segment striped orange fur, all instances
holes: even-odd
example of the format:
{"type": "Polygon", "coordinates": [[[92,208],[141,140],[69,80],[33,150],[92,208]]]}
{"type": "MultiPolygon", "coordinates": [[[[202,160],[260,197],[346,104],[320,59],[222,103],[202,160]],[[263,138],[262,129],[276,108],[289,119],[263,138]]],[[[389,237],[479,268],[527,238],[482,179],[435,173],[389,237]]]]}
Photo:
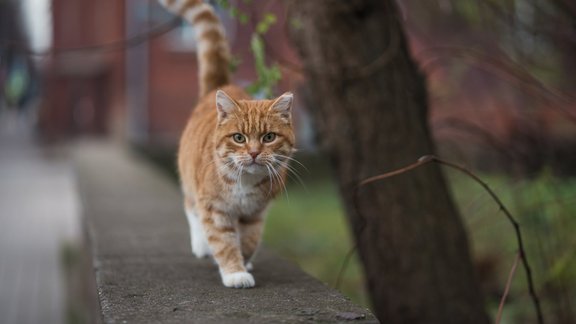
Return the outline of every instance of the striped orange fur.
{"type": "Polygon", "coordinates": [[[218,17],[211,6],[201,0],[159,0],[169,11],[184,18],[194,27],[197,46],[197,54],[199,69],[200,88],[199,91],[200,96],[204,96],[212,90],[224,85],[229,84],[230,78],[228,67],[230,59],[229,47],[225,36],[223,27],[218,17]]]}
{"type": "Polygon", "coordinates": [[[159,0],[167,9],[186,18],[194,27],[197,40],[201,99],[193,111],[181,138],[178,156],[178,164],[186,214],[190,225],[192,251],[198,258],[212,255],[218,265],[223,284],[228,287],[241,288],[253,287],[255,283],[253,276],[249,273],[252,259],[260,242],[266,208],[271,199],[282,190],[295,144],[291,115],[293,97],[291,93],[287,93],[273,100],[253,100],[240,88],[229,84],[230,77],[228,72],[229,50],[221,23],[211,7],[199,0],[159,0]]]}

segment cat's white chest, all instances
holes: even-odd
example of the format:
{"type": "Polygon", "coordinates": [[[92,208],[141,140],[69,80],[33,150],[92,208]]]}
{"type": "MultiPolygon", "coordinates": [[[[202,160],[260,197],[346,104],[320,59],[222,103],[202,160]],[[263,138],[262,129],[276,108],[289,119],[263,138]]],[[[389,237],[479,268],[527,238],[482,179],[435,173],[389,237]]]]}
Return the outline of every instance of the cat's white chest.
{"type": "Polygon", "coordinates": [[[259,188],[254,185],[262,179],[260,178],[255,179],[247,177],[243,179],[242,183],[238,183],[230,187],[226,199],[226,209],[230,215],[243,216],[250,216],[263,210],[267,204],[268,200],[259,188]]]}

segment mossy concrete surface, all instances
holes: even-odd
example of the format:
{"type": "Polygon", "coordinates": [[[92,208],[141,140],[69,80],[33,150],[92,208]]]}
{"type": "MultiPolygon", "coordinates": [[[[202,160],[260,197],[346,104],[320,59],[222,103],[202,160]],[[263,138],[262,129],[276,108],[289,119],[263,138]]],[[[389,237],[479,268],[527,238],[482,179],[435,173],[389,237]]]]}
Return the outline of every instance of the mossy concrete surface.
{"type": "Polygon", "coordinates": [[[182,208],[181,196],[177,187],[163,174],[126,148],[106,142],[80,142],[75,151],[75,162],[84,218],[90,242],[103,323],[286,323],[309,322],[347,322],[378,323],[369,311],[352,303],[339,293],[303,272],[295,265],[264,249],[260,250],[253,272],[257,286],[251,289],[229,289],[221,284],[216,265],[209,259],[198,260],[191,255],[188,228],[182,208]]]}

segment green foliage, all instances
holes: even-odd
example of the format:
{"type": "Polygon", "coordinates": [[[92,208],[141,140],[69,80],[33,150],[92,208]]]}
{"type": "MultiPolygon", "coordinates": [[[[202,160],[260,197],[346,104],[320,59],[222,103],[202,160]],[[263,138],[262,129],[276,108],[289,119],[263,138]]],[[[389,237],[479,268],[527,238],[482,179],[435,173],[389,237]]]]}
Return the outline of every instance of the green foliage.
{"type": "MultiPolygon", "coordinates": [[[[244,12],[243,12],[237,7],[230,4],[229,0],[216,0],[216,4],[220,7],[228,11],[229,15],[233,18],[238,20],[241,24],[246,24],[249,20],[249,16],[244,12]]],[[[251,0],[244,0],[243,2],[247,4],[251,3],[251,0]]]]}
{"type": "Polygon", "coordinates": [[[251,49],[254,56],[254,59],[257,76],[257,80],[247,87],[247,91],[254,96],[269,97],[273,96],[273,89],[278,82],[282,77],[278,64],[273,64],[270,66],[266,65],[264,43],[260,33],[253,33],[251,41],[251,49]]]}
{"type": "Polygon", "coordinates": [[[233,73],[235,73],[238,69],[241,63],[242,65],[242,60],[239,56],[233,55],[232,55],[230,59],[229,66],[229,70],[233,73]]]}
{"type": "MultiPolygon", "coordinates": [[[[274,88],[281,79],[282,74],[278,64],[266,64],[266,53],[264,40],[264,36],[277,21],[277,16],[269,12],[264,14],[256,25],[251,38],[250,46],[253,56],[257,75],[257,79],[246,88],[247,92],[253,96],[258,98],[273,97],[274,88]]],[[[232,5],[229,0],[216,0],[217,5],[227,10],[231,17],[237,20],[242,24],[246,24],[249,20],[249,16],[237,7],[232,5]]],[[[236,59],[231,62],[230,70],[235,71],[242,60],[236,59]]],[[[243,0],[243,4],[252,4],[254,0],[243,0]]]]}
{"type": "Polygon", "coordinates": [[[269,30],[272,25],[276,23],[277,19],[275,15],[271,13],[265,13],[256,26],[251,39],[251,50],[253,54],[257,76],[257,80],[247,87],[247,91],[254,96],[259,97],[273,97],[273,90],[276,85],[282,78],[282,74],[278,65],[279,64],[266,65],[266,56],[265,45],[263,37],[269,30]]]}
{"type": "Polygon", "coordinates": [[[256,27],[256,33],[262,35],[263,35],[269,30],[272,25],[276,23],[277,19],[275,15],[271,13],[266,13],[256,27]]]}

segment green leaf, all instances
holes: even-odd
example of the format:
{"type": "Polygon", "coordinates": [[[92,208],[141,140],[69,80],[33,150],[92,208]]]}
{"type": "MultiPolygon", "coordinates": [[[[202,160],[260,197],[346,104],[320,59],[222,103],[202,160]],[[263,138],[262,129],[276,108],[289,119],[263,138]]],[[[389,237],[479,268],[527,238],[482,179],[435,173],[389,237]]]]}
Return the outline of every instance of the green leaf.
{"type": "Polygon", "coordinates": [[[245,13],[240,13],[240,14],[238,18],[239,22],[244,25],[248,22],[249,18],[247,14],[245,13]]]}
{"type": "Polygon", "coordinates": [[[256,28],[256,32],[261,35],[266,33],[273,24],[276,23],[277,19],[275,15],[271,13],[266,13],[263,17],[261,21],[257,24],[256,28]]]}
{"type": "Polygon", "coordinates": [[[280,69],[278,65],[274,64],[270,67],[266,65],[265,58],[265,49],[264,42],[259,33],[255,32],[252,36],[250,45],[254,58],[257,80],[250,85],[246,89],[250,94],[269,97],[273,95],[273,89],[282,77],[280,69]]]}

